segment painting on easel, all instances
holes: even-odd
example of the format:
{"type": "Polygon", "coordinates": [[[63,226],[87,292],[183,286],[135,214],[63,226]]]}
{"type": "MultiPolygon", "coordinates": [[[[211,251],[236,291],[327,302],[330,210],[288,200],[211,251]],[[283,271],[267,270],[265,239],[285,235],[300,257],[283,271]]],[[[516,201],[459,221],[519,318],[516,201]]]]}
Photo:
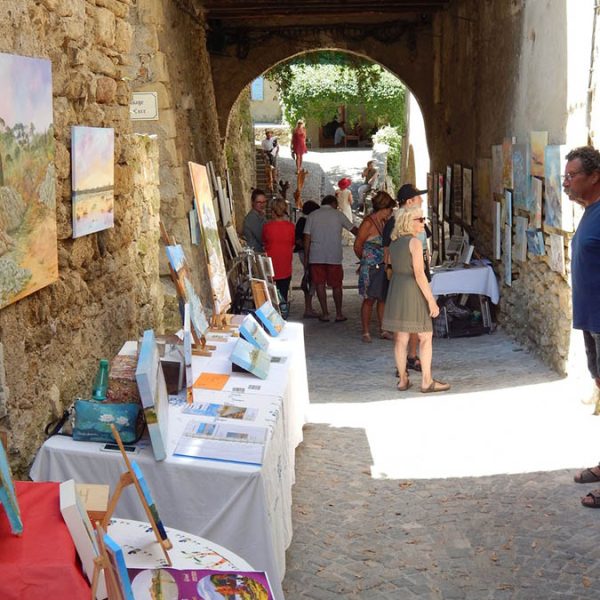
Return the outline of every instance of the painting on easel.
{"type": "Polygon", "coordinates": [[[0,53],[0,86],[2,90],[0,97],[0,309],[58,280],[58,269],[53,117],[51,64],[49,60],[31,58],[0,53]]]}
{"type": "Polygon", "coordinates": [[[16,535],[21,535],[23,531],[23,524],[20,513],[18,502],[13,484],[12,477],[8,460],[4,447],[0,440],[0,505],[2,505],[10,523],[12,533],[16,535]]]}
{"type": "Polygon", "coordinates": [[[210,187],[207,170],[205,166],[190,162],[188,162],[194,191],[198,216],[202,233],[202,241],[205,247],[208,265],[208,271],[213,297],[215,315],[224,315],[231,305],[231,297],[220,239],[210,187]]]}

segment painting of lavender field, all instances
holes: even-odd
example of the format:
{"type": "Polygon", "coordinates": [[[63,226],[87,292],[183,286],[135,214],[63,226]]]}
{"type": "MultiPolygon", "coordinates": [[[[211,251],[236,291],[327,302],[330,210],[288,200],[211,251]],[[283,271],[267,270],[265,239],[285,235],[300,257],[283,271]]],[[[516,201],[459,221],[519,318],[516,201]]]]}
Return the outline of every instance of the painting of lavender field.
{"type": "Polygon", "coordinates": [[[110,128],[82,127],[72,127],[71,135],[73,239],[110,228],[114,226],[114,129],[110,128]]]}
{"type": "Polygon", "coordinates": [[[0,53],[0,174],[0,309],[58,280],[57,232],[51,65],[50,61],[0,53]]]}

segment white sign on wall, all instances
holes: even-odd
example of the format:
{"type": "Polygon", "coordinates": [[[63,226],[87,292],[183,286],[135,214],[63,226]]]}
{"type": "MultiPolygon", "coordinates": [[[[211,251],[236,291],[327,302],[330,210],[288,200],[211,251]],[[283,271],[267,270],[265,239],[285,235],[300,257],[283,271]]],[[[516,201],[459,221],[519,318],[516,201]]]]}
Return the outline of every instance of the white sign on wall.
{"type": "Polygon", "coordinates": [[[133,120],[158,120],[158,101],[157,92],[134,92],[132,101],[130,105],[130,118],[133,120]]]}

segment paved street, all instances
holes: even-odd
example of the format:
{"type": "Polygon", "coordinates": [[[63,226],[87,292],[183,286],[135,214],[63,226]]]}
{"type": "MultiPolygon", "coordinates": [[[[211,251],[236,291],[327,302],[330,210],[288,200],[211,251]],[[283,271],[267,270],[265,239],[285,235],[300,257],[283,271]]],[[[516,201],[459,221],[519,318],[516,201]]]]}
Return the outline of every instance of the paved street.
{"type": "MultiPolygon", "coordinates": [[[[370,345],[361,343],[356,290],[345,290],[345,311],[349,318],[344,324],[304,321],[311,401],[304,443],[297,449],[297,480],[294,490],[294,538],[287,555],[287,572],[284,584],[287,600],[348,598],[375,599],[513,599],[554,598],[597,599],[598,593],[600,512],[580,507],[579,496],[595,486],[572,483],[575,467],[595,464],[600,454],[600,418],[591,416],[592,408],[581,403],[584,383],[563,380],[500,331],[490,336],[434,341],[434,375],[453,384],[451,393],[426,396],[418,392],[419,380],[412,374],[413,388],[404,394],[395,390],[392,343],[375,337],[370,345]]],[[[291,318],[301,318],[301,292],[295,290],[291,318]]]]}

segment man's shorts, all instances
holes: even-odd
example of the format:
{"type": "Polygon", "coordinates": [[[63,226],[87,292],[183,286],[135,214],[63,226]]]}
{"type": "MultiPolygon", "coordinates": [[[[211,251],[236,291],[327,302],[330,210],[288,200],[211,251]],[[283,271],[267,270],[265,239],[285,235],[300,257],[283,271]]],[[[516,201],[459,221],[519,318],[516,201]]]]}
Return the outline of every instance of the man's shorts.
{"type": "Polygon", "coordinates": [[[332,288],[341,288],[343,280],[343,269],[341,264],[323,264],[315,263],[310,265],[310,270],[311,280],[313,284],[318,285],[326,284],[328,286],[332,288]]]}
{"type": "Polygon", "coordinates": [[[583,333],[589,371],[593,378],[597,379],[600,378],[600,333],[592,332],[583,330],[583,333]]]}

